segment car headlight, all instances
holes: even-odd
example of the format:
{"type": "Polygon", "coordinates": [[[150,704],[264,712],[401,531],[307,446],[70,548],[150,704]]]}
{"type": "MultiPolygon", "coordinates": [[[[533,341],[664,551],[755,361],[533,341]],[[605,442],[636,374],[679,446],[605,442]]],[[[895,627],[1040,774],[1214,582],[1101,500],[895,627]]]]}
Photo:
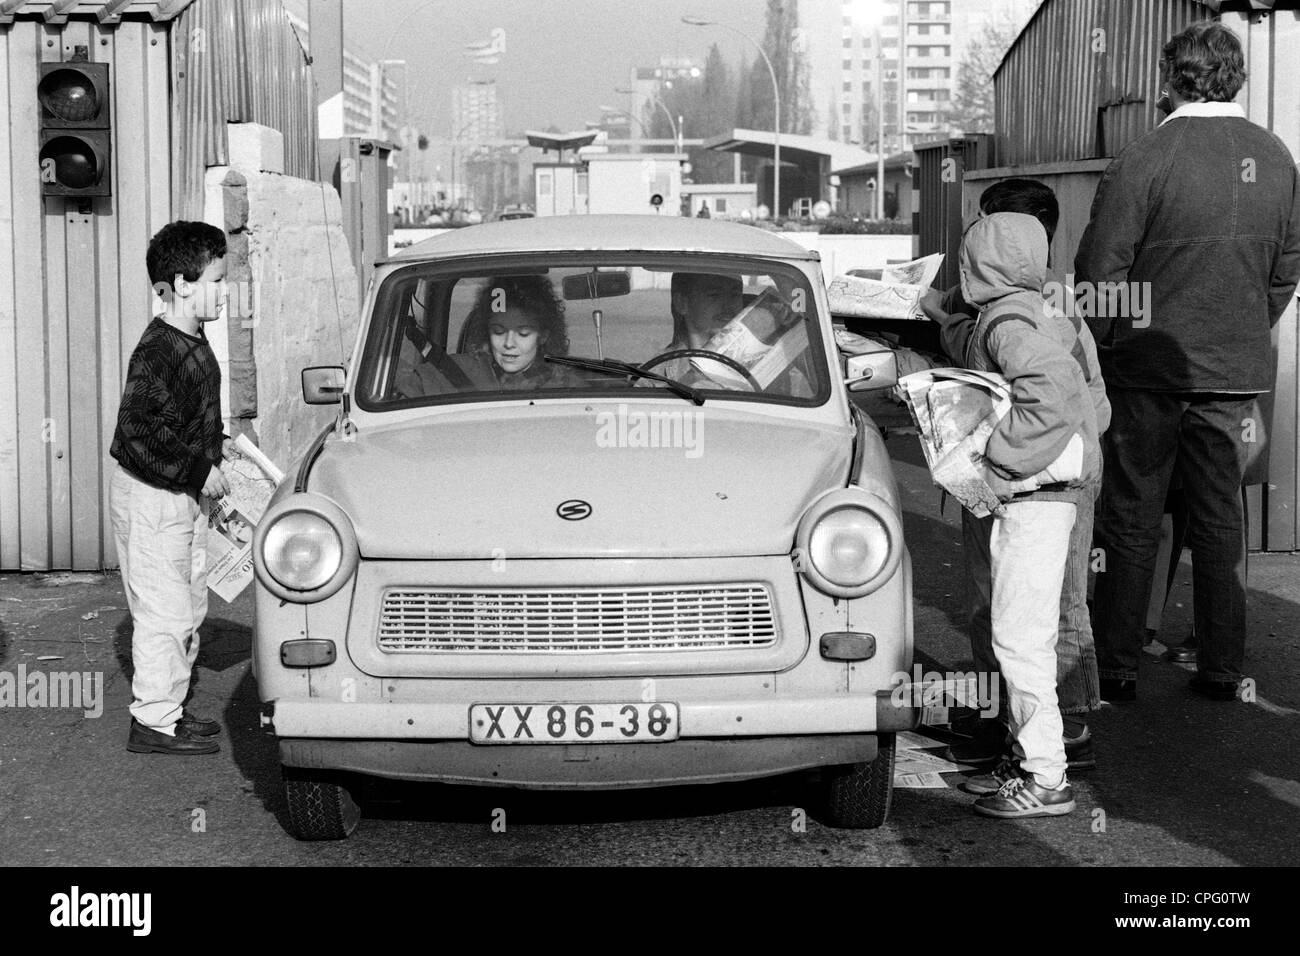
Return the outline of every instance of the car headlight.
{"type": "Polygon", "coordinates": [[[269,527],[263,545],[263,553],[268,573],[285,587],[298,591],[310,591],[318,589],[331,580],[340,567],[342,558],[342,543],[338,533],[323,517],[310,512],[297,511],[284,514],[269,527]]]}
{"type": "Polygon", "coordinates": [[[835,597],[856,598],[874,591],[892,577],[901,559],[903,547],[901,527],[896,512],[884,501],[858,487],[831,491],[818,499],[803,516],[797,534],[796,544],[800,560],[800,569],[816,588],[835,597]]]}
{"type": "Polygon", "coordinates": [[[358,560],[358,549],[352,525],[340,507],[324,496],[308,492],[288,496],[269,509],[258,524],[254,535],[253,550],[254,567],[260,583],[282,600],[309,604],[333,595],[355,572],[358,560]]]}

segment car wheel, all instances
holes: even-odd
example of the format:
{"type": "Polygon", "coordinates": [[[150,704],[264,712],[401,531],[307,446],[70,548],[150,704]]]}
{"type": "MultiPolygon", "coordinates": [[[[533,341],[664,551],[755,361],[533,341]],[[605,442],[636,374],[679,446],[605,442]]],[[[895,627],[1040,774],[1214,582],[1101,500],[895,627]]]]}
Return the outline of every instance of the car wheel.
{"type": "Polygon", "coordinates": [[[282,768],[283,782],[289,817],[289,833],[300,840],[308,841],[345,839],[353,833],[361,820],[360,806],[355,796],[357,788],[345,774],[308,770],[287,766],[282,768]]]}
{"type": "Polygon", "coordinates": [[[826,822],[835,828],[872,829],[880,827],[886,821],[892,797],[895,755],[895,734],[877,734],[878,750],[876,758],[870,762],[824,768],[822,781],[826,822]]]}

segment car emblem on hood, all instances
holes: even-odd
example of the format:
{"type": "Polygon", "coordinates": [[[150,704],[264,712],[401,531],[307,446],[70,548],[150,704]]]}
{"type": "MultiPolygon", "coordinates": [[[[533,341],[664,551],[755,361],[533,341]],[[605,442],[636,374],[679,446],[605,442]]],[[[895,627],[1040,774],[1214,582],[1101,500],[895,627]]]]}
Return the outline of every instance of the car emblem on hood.
{"type": "Polygon", "coordinates": [[[562,502],[556,509],[557,515],[566,521],[577,521],[582,520],[590,516],[593,510],[591,505],[585,501],[575,499],[562,502]]]}

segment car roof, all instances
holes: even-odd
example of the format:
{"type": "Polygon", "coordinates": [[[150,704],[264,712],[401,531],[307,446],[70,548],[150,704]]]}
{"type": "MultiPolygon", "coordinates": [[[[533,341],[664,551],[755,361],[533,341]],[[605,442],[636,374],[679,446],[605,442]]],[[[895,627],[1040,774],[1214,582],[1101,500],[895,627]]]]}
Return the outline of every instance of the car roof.
{"type": "Polygon", "coordinates": [[[494,222],[460,228],[413,244],[385,261],[391,262],[466,256],[537,252],[609,251],[632,252],[693,252],[764,256],[789,259],[818,260],[820,254],[760,227],[724,221],[673,216],[621,215],[562,215],[494,222]]]}

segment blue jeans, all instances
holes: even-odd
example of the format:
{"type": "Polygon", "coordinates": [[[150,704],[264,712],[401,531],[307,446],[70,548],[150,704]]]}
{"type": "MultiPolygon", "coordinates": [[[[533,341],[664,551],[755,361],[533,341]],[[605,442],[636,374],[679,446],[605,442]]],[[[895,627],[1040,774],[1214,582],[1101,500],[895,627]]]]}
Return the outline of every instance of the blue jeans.
{"type": "MultiPolygon", "coordinates": [[[[1100,708],[1100,692],[1094,639],[1087,603],[1087,584],[1094,518],[1094,506],[1100,486],[1099,478],[1082,489],[1072,530],[1059,608],[1058,637],[1056,645],[1058,703],[1062,714],[1085,714],[1100,708]]],[[[990,536],[994,517],[976,518],[963,509],[963,547],[968,579],[970,611],[970,636],[975,669],[980,673],[998,673],[998,667],[992,645],[991,612],[990,536]]],[[[1007,699],[1003,686],[1001,699],[1007,699]]]]}
{"type": "Polygon", "coordinates": [[[1253,395],[1176,394],[1112,388],[1109,394],[1113,417],[1105,439],[1104,481],[1097,516],[1097,543],[1106,562],[1095,583],[1094,608],[1099,670],[1102,678],[1137,679],[1165,499],[1176,468],[1181,477],[1188,514],[1186,537],[1193,556],[1194,625],[1198,647],[1198,670],[1206,679],[1239,682],[1246,637],[1246,554],[1241,484],[1248,448],[1245,440],[1253,395]]]}

